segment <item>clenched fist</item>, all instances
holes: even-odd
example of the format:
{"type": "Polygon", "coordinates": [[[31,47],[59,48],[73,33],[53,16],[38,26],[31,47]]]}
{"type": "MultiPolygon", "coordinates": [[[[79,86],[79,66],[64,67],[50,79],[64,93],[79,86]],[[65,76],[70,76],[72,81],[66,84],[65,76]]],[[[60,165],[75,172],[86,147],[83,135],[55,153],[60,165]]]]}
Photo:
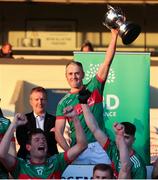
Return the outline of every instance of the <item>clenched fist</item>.
{"type": "Polygon", "coordinates": [[[14,122],[16,125],[17,126],[23,125],[27,123],[27,119],[25,115],[20,113],[17,113],[14,118],[14,122]]]}
{"type": "Polygon", "coordinates": [[[72,118],[76,116],[77,116],[77,112],[76,111],[72,106],[69,106],[65,108],[63,112],[65,117],[72,118]]]}

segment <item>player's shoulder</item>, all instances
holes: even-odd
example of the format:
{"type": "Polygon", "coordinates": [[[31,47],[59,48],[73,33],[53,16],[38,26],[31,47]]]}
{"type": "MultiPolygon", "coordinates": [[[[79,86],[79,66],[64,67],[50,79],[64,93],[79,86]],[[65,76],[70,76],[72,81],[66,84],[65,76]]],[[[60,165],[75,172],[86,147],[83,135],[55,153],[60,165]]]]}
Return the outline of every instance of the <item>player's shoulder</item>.
{"type": "Polygon", "coordinates": [[[69,100],[71,98],[72,94],[70,93],[68,93],[62,97],[58,104],[59,105],[63,104],[64,103],[68,101],[66,100],[69,100]]]}
{"type": "Polygon", "coordinates": [[[7,124],[5,125],[10,124],[11,121],[7,118],[5,117],[0,117],[0,123],[3,124],[7,124]]]}
{"type": "Polygon", "coordinates": [[[142,158],[139,154],[135,152],[130,158],[130,159],[133,164],[135,168],[139,168],[140,167],[145,166],[145,164],[142,158]]]}

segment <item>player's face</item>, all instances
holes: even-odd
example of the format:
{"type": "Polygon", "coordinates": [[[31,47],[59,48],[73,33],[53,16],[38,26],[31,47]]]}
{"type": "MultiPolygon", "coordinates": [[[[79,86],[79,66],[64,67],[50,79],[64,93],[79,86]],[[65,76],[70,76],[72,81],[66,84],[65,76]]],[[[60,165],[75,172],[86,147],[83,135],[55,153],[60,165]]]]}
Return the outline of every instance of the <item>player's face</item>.
{"type": "Polygon", "coordinates": [[[32,136],[31,143],[30,153],[33,157],[33,158],[37,157],[35,158],[45,158],[47,155],[47,142],[45,136],[41,133],[37,134],[36,134],[32,136]]]}
{"type": "Polygon", "coordinates": [[[85,52],[90,52],[91,51],[89,46],[85,46],[85,48],[84,46],[82,51],[85,52]]]}
{"type": "Polygon", "coordinates": [[[93,179],[112,179],[110,172],[108,170],[106,171],[96,170],[93,175],[93,179]]]}
{"type": "Polygon", "coordinates": [[[78,65],[74,64],[71,64],[67,67],[66,72],[66,77],[69,84],[71,88],[82,88],[80,87],[84,84],[83,83],[82,81],[84,77],[84,73],[83,71],[78,65]]]}
{"type": "Polygon", "coordinates": [[[133,144],[135,139],[134,136],[124,133],[125,142],[127,146],[128,147],[132,147],[132,143],[133,144]]]}
{"type": "Polygon", "coordinates": [[[7,54],[11,52],[11,48],[10,45],[6,45],[2,47],[2,50],[4,54],[7,54]]]}
{"type": "Polygon", "coordinates": [[[37,115],[41,115],[41,114],[45,113],[47,101],[46,96],[45,94],[41,92],[35,92],[37,91],[33,92],[30,96],[30,105],[31,105],[33,110],[37,115]]]}

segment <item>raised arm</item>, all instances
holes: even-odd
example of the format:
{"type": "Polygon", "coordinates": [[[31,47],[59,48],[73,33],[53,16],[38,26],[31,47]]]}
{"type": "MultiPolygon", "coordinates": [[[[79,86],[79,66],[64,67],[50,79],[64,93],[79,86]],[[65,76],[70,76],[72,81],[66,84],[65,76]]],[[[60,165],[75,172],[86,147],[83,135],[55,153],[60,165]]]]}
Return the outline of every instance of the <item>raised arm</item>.
{"type": "Polygon", "coordinates": [[[111,40],[109,45],[107,49],[106,56],[104,61],[100,66],[97,73],[99,77],[103,80],[106,80],[108,75],[109,69],[111,64],[116,50],[116,46],[118,34],[118,30],[114,29],[112,29],[111,32],[111,40]]]}
{"type": "Polygon", "coordinates": [[[120,156],[121,168],[119,174],[118,179],[130,179],[131,177],[131,165],[129,153],[127,146],[125,142],[124,135],[124,127],[123,125],[118,123],[114,123],[114,126],[113,126],[116,136],[116,142],[119,152],[120,156]]]}
{"type": "Polygon", "coordinates": [[[67,151],[68,159],[71,161],[75,160],[80,153],[87,147],[87,140],[85,134],[78,118],[77,113],[74,108],[70,106],[66,108],[65,107],[64,112],[65,116],[69,118],[69,119],[73,121],[76,133],[76,144],[73,146],[67,151]]]}
{"type": "Polygon", "coordinates": [[[27,121],[26,117],[23,115],[19,113],[17,114],[16,114],[13,120],[5,134],[0,144],[0,160],[6,168],[8,170],[10,170],[14,165],[16,160],[15,156],[14,156],[9,153],[10,143],[11,145],[11,140],[13,137],[15,131],[17,127],[17,126],[25,124],[27,121]]]}
{"type": "Polygon", "coordinates": [[[9,152],[8,153],[15,157],[17,156],[16,149],[15,141],[13,141],[10,143],[9,152]]]}
{"type": "Polygon", "coordinates": [[[67,151],[70,147],[67,142],[64,136],[64,132],[66,125],[66,120],[64,119],[59,119],[61,120],[56,120],[55,125],[55,136],[56,140],[61,147],[64,151],[67,151]]]}
{"type": "Polygon", "coordinates": [[[103,148],[108,138],[106,134],[100,129],[96,120],[94,116],[90,110],[87,104],[81,104],[85,120],[87,125],[95,137],[97,141],[101,144],[101,145],[103,148]]]}
{"type": "Polygon", "coordinates": [[[79,93],[79,94],[78,98],[82,108],[84,117],[85,119],[85,121],[88,127],[91,131],[95,137],[97,141],[101,144],[101,145],[103,148],[108,138],[106,134],[100,129],[96,120],[94,116],[90,110],[88,104],[87,106],[87,101],[91,94],[91,92],[87,89],[82,89],[79,93]]]}

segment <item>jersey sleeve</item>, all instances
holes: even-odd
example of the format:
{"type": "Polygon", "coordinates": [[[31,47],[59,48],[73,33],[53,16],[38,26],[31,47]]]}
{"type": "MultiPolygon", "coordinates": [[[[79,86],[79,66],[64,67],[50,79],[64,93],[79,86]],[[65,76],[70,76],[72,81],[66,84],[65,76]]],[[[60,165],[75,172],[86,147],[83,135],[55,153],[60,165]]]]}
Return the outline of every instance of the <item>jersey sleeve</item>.
{"type": "MultiPolygon", "coordinates": [[[[5,133],[9,127],[11,123],[11,121],[9,119],[2,117],[0,119],[0,125],[1,123],[0,128],[0,142],[3,137],[5,133]]],[[[10,140],[13,142],[15,142],[15,137],[14,137],[10,140]]]]}
{"type": "Polygon", "coordinates": [[[65,154],[66,152],[62,153],[60,153],[53,156],[49,158],[49,163],[51,163],[52,162],[54,166],[55,170],[55,172],[59,172],[59,170],[62,175],[63,172],[70,163],[69,162],[65,157],[65,154]]]}
{"type": "Polygon", "coordinates": [[[108,137],[108,139],[103,148],[104,148],[104,149],[107,153],[111,160],[111,161],[115,161],[116,158],[119,157],[119,152],[117,148],[116,144],[113,140],[112,142],[108,137]]]}
{"type": "Polygon", "coordinates": [[[58,103],[60,104],[57,105],[56,116],[56,120],[64,119],[63,109],[65,108],[63,107],[62,103],[64,101],[58,103]]]}
{"type": "Polygon", "coordinates": [[[104,87],[105,85],[105,81],[101,80],[97,75],[95,76],[91,79],[91,82],[90,80],[86,86],[91,92],[96,91],[94,90],[98,90],[100,94],[103,94],[104,87]]]}
{"type": "Polygon", "coordinates": [[[131,175],[132,179],[146,179],[147,177],[147,171],[146,166],[142,158],[137,154],[134,156],[130,157],[130,159],[132,163],[132,168],[131,175]]]}
{"type": "Polygon", "coordinates": [[[112,168],[114,172],[114,176],[117,178],[118,178],[118,174],[120,170],[120,161],[119,152],[115,142],[110,140],[109,137],[105,144],[103,148],[107,153],[112,163],[112,168]]]}
{"type": "Polygon", "coordinates": [[[142,166],[134,170],[131,174],[132,179],[146,179],[147,176],[146,167],[142,166]]]}
{"type": "Polygon", "coordinates": [[[20,173],[21,165],[23,160],[19,158],[16,158],[16,160],[14,166],[9,170],[11,174],[14,178],[18,179],[20,173]]]}

